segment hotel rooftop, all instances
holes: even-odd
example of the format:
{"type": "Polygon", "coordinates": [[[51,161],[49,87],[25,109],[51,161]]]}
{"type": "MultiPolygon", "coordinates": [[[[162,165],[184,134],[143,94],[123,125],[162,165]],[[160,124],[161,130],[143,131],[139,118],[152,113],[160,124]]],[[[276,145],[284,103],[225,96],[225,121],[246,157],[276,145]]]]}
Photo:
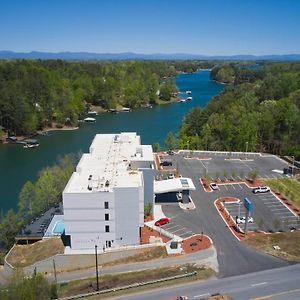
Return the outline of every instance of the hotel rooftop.
{"type": "Polygon", "coordinates": [[[90,147],[90,153],[83,154],[81,159],[76,168],[76,173],[75,171],[66,187],[64,192],[71,193],[75,193],[112,192],[114,187],[129,187],[140,186],[143,184],[142,173],[137,171],[135,164],[141,166],[141,163],[145,162],[153,161],[152,147],[149,145],[141,145],[140,137],[134,133],[123,132],[119,134],[97,134],[94,139],[90,147]]]}

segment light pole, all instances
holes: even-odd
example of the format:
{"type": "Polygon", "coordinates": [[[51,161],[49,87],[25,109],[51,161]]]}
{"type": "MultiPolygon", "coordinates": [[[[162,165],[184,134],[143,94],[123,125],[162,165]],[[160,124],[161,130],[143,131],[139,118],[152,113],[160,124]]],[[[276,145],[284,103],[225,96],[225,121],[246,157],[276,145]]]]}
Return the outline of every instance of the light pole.
{"type": "Polygon", "coordinates": [[[189,142],[191,141],[187,140],[187,150],[189,150],[189,142]]]}
{"type": "Polygon", "coordinates": [[[247,161],[247,157],[248,147],[248,140],[246,143],[246,155],[245,156],[247,161]]]}
{"type": "Polygon", "coordinates": [[[291,156],[293,160],[292,161],[292,178],[294,175],[294,169],[295,161],[295,157],[293,156],[291,156]]]}
{"type": "Polygon", "coordinates": [[[242,202],[240,200],[238,203],[239,208],[238,211],[238,216],[240,219],[240,207],[242,202]]]}
{"type": "Polygon", "coordinates": [[[96,275],[97,285],[97,289],[95,290],[99,291],[99,278],[98,269],[98,265],[97,250],[97,245],[95,245],[95,254],[96,268],[96,275]]]}

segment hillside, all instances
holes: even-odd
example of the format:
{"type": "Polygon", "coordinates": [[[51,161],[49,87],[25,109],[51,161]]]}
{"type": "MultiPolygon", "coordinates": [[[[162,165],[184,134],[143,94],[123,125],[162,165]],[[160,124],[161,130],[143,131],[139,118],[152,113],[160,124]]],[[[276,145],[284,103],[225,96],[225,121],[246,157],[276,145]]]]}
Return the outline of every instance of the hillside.
{"type": "Polygon", "coordinates": [[[269,63],[258,69],[244,69],[231,64],[215,67],[211,74],[212,78],[218,81],[229,83],[223,93],[217,96],[203,109],[197,108],[192,110],[185,118],[182,124],[179,143],[181,148],[187,148],[188,142],[190,149],[198,149],[236,151],[255,151],[268,152],[283,155],[294,155],[296,159],[300,158],[300,71],[300,62],[292,63],[269,63]]]}

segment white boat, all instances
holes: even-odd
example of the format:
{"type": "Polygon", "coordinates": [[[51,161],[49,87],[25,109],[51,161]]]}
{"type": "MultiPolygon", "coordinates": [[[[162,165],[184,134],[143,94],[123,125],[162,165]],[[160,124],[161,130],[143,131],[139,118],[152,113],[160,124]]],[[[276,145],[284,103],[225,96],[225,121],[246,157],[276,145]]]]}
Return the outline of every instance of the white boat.
{"type": "Polygon", "coordinates": [[[179,102],[184,103],[182,102],[186,102],[186,99],[180,99],[179,102]]]}
{"type": "Polygon", "coordinates": [[[190,97],[187,97],[186,100],[188,101],[190,101],[194,98],[190,97]]]}
{"type": "Polygon", "coordinates": [[[192,94],[192,93],[189,89],[188,91],[187,89],[186,94],[192,94]]]}
{"type": "Polygon", "coordinates": [[[97,115],[99,114],[95,111],[90,111],[89,110],[88,115],[97,115]]]}
{"type": "Polygon", "coordinates": [[[95,123],[96,121],[96,119],[94,118],[88,117],[84,119],[84,122],[89,123],[95,123]]]}
{"type": "Polygon", "coordinates": [[[132,110],[130,108],[124,107],[122,109],[123,112],[130,112],[132,110]]]}
{"type": "Polygon", "coordinates": [[[27,144],[23,145],[23,148],[27,149],[30,148],[34,148],[39,146],[39,144],[27,144]]]}

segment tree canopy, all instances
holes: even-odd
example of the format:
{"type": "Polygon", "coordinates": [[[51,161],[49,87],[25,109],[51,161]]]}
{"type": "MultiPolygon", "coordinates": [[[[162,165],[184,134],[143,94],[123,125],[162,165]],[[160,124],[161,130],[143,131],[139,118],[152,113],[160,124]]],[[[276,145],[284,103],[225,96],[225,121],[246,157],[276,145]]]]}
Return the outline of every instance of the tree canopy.
{"type": "Polygon", "coordinates": [[[252,70],[239,68],[234,65],[217,66],[212,72],[212,78],[230,83],[226,87],[224,92],[216,97],[204,108],[195,108],[187,114],[181,126],[179,143],[181,147],[185,146],[187,141],[190,141],[190,149],[220,150],[235,151],[245,151],[247,142],[248,151],[257,151],[268,152],[281,155],[293,155],[300,160],[300,96],[300,62],[292,63],[268,63],[262,68],[252,70]]]}

